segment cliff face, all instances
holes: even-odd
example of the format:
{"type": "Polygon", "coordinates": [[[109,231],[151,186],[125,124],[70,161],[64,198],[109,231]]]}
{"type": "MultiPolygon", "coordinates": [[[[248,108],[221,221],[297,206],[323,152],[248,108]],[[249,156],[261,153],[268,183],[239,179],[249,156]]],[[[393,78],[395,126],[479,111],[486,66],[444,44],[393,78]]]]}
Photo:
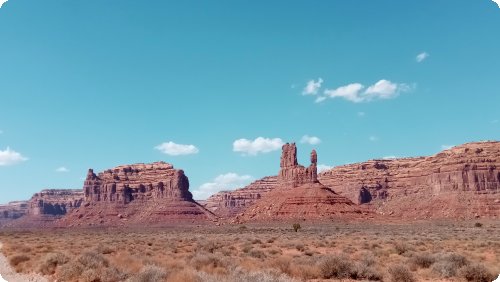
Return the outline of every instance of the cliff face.
{"type": "Polygon", "coordinates": [[[29,207],[28,214],[36,216],[37,215],[46,215],[61,216],[75,209],[80,207],[83,201],[83,194],[82,190],[60,189],[47,189],[33,195],[29,203],[29,207]]]}
{"type": "Polygon", "coordinates": [[[371,205],[373,209],[382,214],[414,218],[467,218],[483,216],[488,217],[500,217],[500,142],[480,142],[461,145],[429,157],[409,158],[390,160],[375,160],[357,164],[341,166],[320,174],[318,178],[324,183],[350,199],[355,203],[371,205]]]}
{"type": "Polygon", "coordinates": [[[192,201],[192,195],[189,191],[189,181],[182,170],[175,170],[171,164],[160,162],[149,164],[139,164],[128,166],[120,166],[105,171],[96,175],[91,168],[89,171],[83,187],[86,202],[116,202],[126,204],[135,201],[146,201],[163,199],[166,200],[181,200],[192,201]]]}
{"type": "Polygon", "coordinates": [[[0,206],[0,226],[4,225],[14,220],[22,217],[26,215],[28,212],[29,203],[26,201],[14,201],[16,202],[11,202],[7,204],[1,205],[0,206]]]}
{"type": "Polygon", "coordinates": [[[227,217],[233,216],[241,212],[258,200],[265,194],[273,189],[277,186],[277,177],[265,177],[254,182],[243,188],[232,191],[224,191],[216,193],[203,202],[204,206],[211,211],[220,216],[227,217]]]}
{"type": "Polygon", "coordinates": [[[166,224],[181,221],[198,221],[215,220],[215,216],[193,200],[192,195],[189,191],[189,181],[182,170],[177,170],[170,164],[162,162],[147,164],[139,164],[119,166],[96,174],[90,169],[85,180],[83,190],[85,200],[83,206],[75,210],[58,223],[63,226],[74,225],[80,226],[99,225],[117,225],[166,224]]]}

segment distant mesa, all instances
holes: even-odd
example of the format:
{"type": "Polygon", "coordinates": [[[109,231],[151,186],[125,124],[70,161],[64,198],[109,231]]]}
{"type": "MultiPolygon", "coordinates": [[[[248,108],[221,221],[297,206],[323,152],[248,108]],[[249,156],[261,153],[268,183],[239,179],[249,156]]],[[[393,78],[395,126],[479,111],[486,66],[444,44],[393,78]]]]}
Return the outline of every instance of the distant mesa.
{"type": "Polygon", "coordinates": [[[66,226],[120,225],[165,224],[180,222],[194,222],[216,220],[214,214],[195,202],[189,189],[189,181],[183,170],[177,170],[170,164],[162,162],[147,164],[137,164],[120,166],[95,174],[93,170],[89,170],[83,187],[84,199],[84,205],[71,213],[58,223],[61,225],[66,226]]]}
{"type": "Polygon", "coordinates": [[[336,167],[318,174],[317,170],[318,154],[313,150],[310,155],[310,164],[306,168],[297,162],[297,146],[293,143],[283,145],[279,171],[276,176],[267,176],[239,189],[217,193],[201,203],[195,202],[189,189],[189,181],[183,170],[175,169],[173,165],[163,162],[119,166],[96,174],[93,170],[89,170],[82,189],[46,189],[34,194],[30,201],[19,201],[0,205],[0,227],[36,227],[141,226],[222,222],[237,223],[252,221],[280,221],[350,219],[380,220],[393,219],[407,220],[448,218],[453,219],[500,218],[500,141],[485,141],[465,144],[442,151],[434,156],[396,159],[380,159],[336,167]]]}

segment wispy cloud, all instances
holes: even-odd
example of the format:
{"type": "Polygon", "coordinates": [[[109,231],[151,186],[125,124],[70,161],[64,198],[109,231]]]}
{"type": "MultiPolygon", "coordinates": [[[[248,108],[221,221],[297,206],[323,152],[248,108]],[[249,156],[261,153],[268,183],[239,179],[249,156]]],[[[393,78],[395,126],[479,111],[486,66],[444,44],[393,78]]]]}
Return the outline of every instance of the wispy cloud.
{"type": "Polygon", "coordinates": [[[447,150],[452,148],[456,145],[441,145],[441,149],[443,150],[447,150]]]}
{"type": "Polygon", "coordinates": [[[364,112],[359,112],[357,113],[358,117],[363,117],[367,114],[364,112]]]}
{"type": "Polygon", "coordinates": [[[385,156],[381,159],[388,160],[393,160],[399,158],[396,156],[392,155],[390,156],[385,156]]]}
{"type": "Polygon", "coordinates": [[[232,190],[246,186],[253,178],[249,175],[239,175],[235,173],[226,173],[218,176],[211,181],[203,184],[192,192],[195,199],[205,199],[216,193],[220,191],[232,190]]]}
{"type": "Polygon", "coordinates": [[[0,0],[0,9],[3,5],[4,4],[9,0],[0,0]]]}
{"type": "Polygon", "coordinates": [[[331,166],[323,164],[318,164],[317,167],[318,173],[320,173],[326,171],[327,171],[333,168],[333,166],[331,166]]]}
{"type": "Polygon", "coordinates": [[[370,139],[368,140],[374,142],[379,140],[380,139],[376,136],[372,136],[374,135],[371,136],[367,139],[370,139]]]}
{"type": "Polygon", "coordinates": [[[58,167],[55,171],[60,173],[64,173],[69,172],[69,169],[63,166],[62,167],[58,167]]]}
{"type": "MultiPolygon", "coordinates": [[[[494,124],[498,123],[500,121],[497,119],[493,120],[492,119],[491,123],[494,124]]],[[[500,0],[499,0],[499,1],[500,1],[500,0]]]]}
{"type": "Polygon", "coordinates": [[[307,84],[303,90],[302,94],[305,95],[316,95],[321,87],[323,80],[322,78],[318,78],[318,80],[311,80],[307,82],[307,84]]]}
{"type": "Polygon", "coordinates": [[[259,137],[254,140],[244,139],[238,139],[233,142],[233,151],[242,153],[245,155],[256,155],[260,153],[266,153],[278,150],[282,147],[284,143],[281,138],[269,138],[259,137]]]}
{"type": "Polygon", "coordinates": [[[300,142],[302,143],[306,143],[312,145],[316,145],[320,143],[321,143],[321,139],[315,136],[303,135],[300,142]]]}
{"type": "Polygon", "coordinates": [[[160,151],[165,154],[173,156],[185,155],[196,154],[200,151],[199,150],[196,146],[192,145],[177,144],[171,141],[160,144],[154,148],[160,151]]]}
{"type": "Polygon", "coordinates": [[[4,133],[1,129],[0,132],[0,134],[3,134],[4,133]]]}
{"type": "Polygon", "coordinates": [[[355,103],[366,102],[383,99],[391,99],[397,97],[401,93],[410,91],[412,88],[410,85],[402,83],[394,83],[388,80],[382,79],[367,88],[363,84],[359,83],[354,83],[339,87],[335,89],[327,89],[324,91],[324,95],[331,98],[341,98],[355,103]]]}
{"type": "Polygon", "coordinates": [[[7,147],[6,150],[0,150],[0,166],[8,166],[15,165],[22,162],[29,160],[21,154],[7,147]]]}
{"type": "Polygon", "coordinates": [[[416,60],[418,63],[422,62],[430,56],[427,52],[423,52],[421,53],[416,56],[416,60]]]}

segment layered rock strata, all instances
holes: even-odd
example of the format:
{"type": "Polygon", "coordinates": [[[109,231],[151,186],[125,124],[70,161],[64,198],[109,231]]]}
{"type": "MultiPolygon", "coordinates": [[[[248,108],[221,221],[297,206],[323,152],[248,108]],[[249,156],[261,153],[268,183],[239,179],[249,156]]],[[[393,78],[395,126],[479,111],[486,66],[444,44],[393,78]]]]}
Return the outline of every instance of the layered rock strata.
{"type": "Polygon", "coordinates": [[[254,182],[243,188],[232,191],[224,191],[216,193],[203,202],[203,205],[208,209],[218,215],[224,217],[230,217],[240,213],[258,200],[262,198],[262,196],[273,189],[277,186],[277,177],[270,176],[272,177],[265,177],[254,182]]]}
{"type": "Polygon", "coordinates": [[[194,221],[217,220],[213,214],[193,200],[189,187],[189,180],[182,170],[177,170],[170,164],[162,162],[157,162],[150,164],[139,164],[120,166],[95,174],[93,170],[89,170],[83,188],[85,203],[81,208],[75,210],[60,223],[64,225],[114,225],[155,223],[160,224],[167,224],[182,221],[194,221]]]}
{"type": "Polygon", "coordinates": [[[387,215],[421,219],[432,218],[449,218],[500,217],[500,142],[491,141],[464,144],[441,152],[433,156],[387,160],[374,160],[362,163],[340,166],[320,174],[318,178],[324,183],[356,203],[369,205],[381,214],[387,215]]]}
{"type": "Polygon", "coordinates": [[[26,201],[16,201],[12,202],[8,202],[10,203],[0,205],[0,226],[4,225],[12,221],[22,217],[26,215],[28,213],[29,203],[26,201]]]}

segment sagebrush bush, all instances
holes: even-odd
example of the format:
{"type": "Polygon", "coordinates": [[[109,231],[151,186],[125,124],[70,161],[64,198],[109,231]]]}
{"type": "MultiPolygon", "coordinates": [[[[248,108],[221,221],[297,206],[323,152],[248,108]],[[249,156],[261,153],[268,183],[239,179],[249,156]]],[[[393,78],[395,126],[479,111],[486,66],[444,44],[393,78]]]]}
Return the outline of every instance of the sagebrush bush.
{"type": "Polygon", "coordinates": [[[54,274],[57,267],[62,265],[68,262],[69,258],[64,254],[60,253],[49,253],[42,259],[38,268],[39,272],[40,272],[45,275],[50,275],[54,274]]]}
{"type": "Polygon", "coordinates": [[[410,262],[412,264],[419,267],[424,268],[429,268],[436,260],[434,256],[428,253],[420,253],[422,254],[417,254],[411,257],[410,262]]]}
{"type": "Polygon", "coordinates": [[[469,261],[464,256],[454,253],[443,253],[445,254],[440,254],[436,256],[436,262],[433,264],[432,269],[435,272],[446,278],[453,277],[457,275],[459,269],[469,264],[469,261]]]}
{"type": "Polygon", "coordinates": [[[460,270],[460,276],[464,278],[468,281],[475,282],[489,282],[493,281],[496,277],[485,267],[482,265],[478,264],[474,264],[472,265],[468,265],[464,267],[460,270]]]}
{"type": "Polygon", "coordinates": [[[336,278],[340,279],[347,278],[355,278],[353,274],[355,274],[355,270],[354,270],[352,261],[344,254],[338,255],[332,255],[325,258],[323,260],[320,264],[320,269],[322,277],[326,279],[336,278]]]}
{"type": "Polygon", "coordinates": [[[16,266],[19,265],[19,264],[30,260],[30,258],[28,256],[24,255],[14,255],[14,256],[10,258],[10,263],[12,266],[16,266]]]}
{"type": "Polygon", "coordinates": [[[416,280],[414,276],[411,272],[406,266],[402,265],[396,265],[389,267],[388,271],[390,275],[391,279],[392,282],[415,282],[416,280]]]}
{"type": "Polygon", "coordinates": [[[167,272],[165,269],[155,266],[147,266],[139,273],[128,279],[127,282],[157,282],[164,281],[167,277],[167,272]]]}

